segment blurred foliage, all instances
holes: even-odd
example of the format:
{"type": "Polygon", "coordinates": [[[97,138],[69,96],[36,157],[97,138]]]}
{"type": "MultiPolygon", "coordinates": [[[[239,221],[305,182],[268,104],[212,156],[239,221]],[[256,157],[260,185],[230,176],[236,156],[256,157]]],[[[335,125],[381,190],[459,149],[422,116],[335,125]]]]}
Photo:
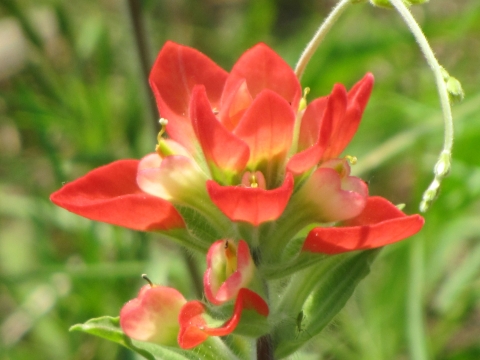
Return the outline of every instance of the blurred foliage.
{"type": "MultiPolygon", "coordinates": [[[[139,274],[147,272],[155,282],[178,287],[188,298],[194,298],[194,287],[180,249],[152,234],[143,234],[83,219],[49,204],[49,193],[94,167],[121,158],[139,158],[153,149],[155,138],[151,100],[141,68],[127,1],[1,0],[0,9],[0,67],[0,359],[134,359],[135,355],[111,343],[66,330],[72,325],[100,315],[116,315],[123,303],[133,297],[140,285],[139,274]]],[[[436,0],[412,9],[434,48],[442,66],[462,82],[467,98],[454,107],[456,131],[452,173],[443,185],[440,197],[426,216],[427,225],[418,236],[384,249],[371,274],[334,323],[293,359],[431,359],[472,360],[480,358],[480,224],[479,220],[480,164],[476,154],[480,147],[480,71],[480,2],[473,0],[436,0]]],[[[327,37],[307,69],[301,84],[311,87],[310,99],[327,93],[336,81],[350,86],[369,70],[376,76],[376,85],[362,124],[348,152],[360,158],[354,170],[370,183],[371,194],[382,195],[397,203],[407,203],[406,212],[416,212],[422,194],[432,177],[432,168],[442,143],[442,121],[433,78],[411,36],[395,12],[362,4],[351,7],[327,37]]],[[[143,0],[141,18],[146,30],[150,64],[166,39],[198,48],[228,70],[243,51],[259,41],[266,42],[293,66],[303,48],[335,2],[331,1],[248,0],[143,0]]]]}

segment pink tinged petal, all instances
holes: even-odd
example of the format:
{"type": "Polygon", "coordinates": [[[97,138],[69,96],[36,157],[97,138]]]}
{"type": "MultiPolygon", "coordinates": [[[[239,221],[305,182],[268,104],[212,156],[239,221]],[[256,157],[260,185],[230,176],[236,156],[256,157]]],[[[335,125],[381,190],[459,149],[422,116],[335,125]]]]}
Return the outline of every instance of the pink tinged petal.
{"type": "Polygon", "coordinates": [[[120,325],[125,334],[131,338],[137,340],[151,342],[163,345],[176,345],[179,329],[178,317],[181,309],[186,303],[186,301],[182,294],[175,289],[167,287],[145,285],[139,292],[138,297],[126,303],[121,310],[120,315],[120,325]]]}
{"type": "Polygon", "coordinates": [[[137,182],[140,189],[147,193],[164,199],[182,202],[188,202],[189,197],[204,191],[204,184],[206,180],[206,176],[198,166],[191,158],[178,155],[169,156],[163,159],[156,154],[150,154],[143,158],[139,164],[137,176],[137,182]]]}
{"type": "Polygon", "coordinates": [[[172,204],[163,199],[149,195],[141,191],[136,182],[136,174],[139,160],[120,160],[93,170],[86,175],[74,181],[67,184],[51,195],[51,201],[62,208],[92,220],[100,221],[133,229],[143,231],[166,230],[185,227],[183,220],[172,204]]]}
{"type": "Polygon", "coordinates": [[[301,97],[301,88],[298,80],[292,69],[284,60],[265,44],[259,44],[244,53],[234,66],[226,82],[222,100],[222,105],[225,98],[238,89],[238,81],[245,79],[249,91],[254,99],[264,89],[273,90],[291,104],[293,109],[297,110],[299,101],[301,97]]]}
{"type": "Polygon", "coordinates": [[[258,171],[253,172],[247,171],[243,174],[241,181],[242,186],[251,187],[253,182],[254,183],[255,183],[258,188],[262,189],[266,189],[266,181],[264,176],[262,172],[258,171]]]}
{"type": "Polygon", "coordinates": [[[249,166],[254,167],[262,161],[277,161],[281,162],[290,148],[292,141],[292,136],[295,119],[295,115],[289,104],[282,98],[274,92],[270,90],[263,90],[255,99],[244,115],[234,132],[234,134],[246,142],[250,149],[250,157],[249,166]]]}
{"type": "Polygon", "coordinates": [[[178,340],[179,346],[185,349],[189,349],[199,345],[210,336],[224,336],[233,332],[240,321],[243,310],[253,310],[262,316],[268,317],[269,309],[267,303],[256,293],[243,287],[239,292],[234,305],[234,312],[231,318],[224,323],[221,327],[215,328],[210,328],[202,315],[205,311],[205,307],[200,301],[192,301],[185,304],[181,310],[179,317],[180,329],[178,340]]]}
{"type": "Polygon", "coordinates": [[[423,227],[424,219],[418,214],[408,216],[402,212],[395,206],[384,198],[378,197],[370,197],[362,213],[356,217],[345,222],[339,227],[317,228],[313,229],[308,235],[303,246],[303,250],[317,253],[336,254],[350,251],[371,249],[380,247],[400,241],[417,233],[423,227]]]}
{"type": "Polygon", "coordinates": [[[293,191],[293,176],[288,172],[281,187],[271,190],[266,190],[258,188],[252,188],[236,186],[222,186],[213,181],[207,181],[207,190],[211,199],[220,210],[229,218],[233,221],[244,221],[256,226],[264,222],[276,220],[283,212],[288,202],[293,191]]]}
{"type": "Polygon", "coordinates": [[[333,128],[329,135],[330,141],[330,145],[324,155],[325,159],[338,157],[346,147],[353,137],[356,132],[373,87],[374,79],[372,74],[368,73],[365,77],[356,84],[353,87],[348,93],[348,103],[344,118],[334,120],[333,124],[333,128]]]}
{"type": "Polygon", "coordinates": [[[238,172],[244,169],[249,159],[249,149],[247,144],[229,131],[219,122],[213,113],[204,86],[199,86],[194,88],[192,95],[191,110],[191,119],[194,130],[203,150],[207,162],[212,163],[218,168],[229,171],[238,172]]]}
{"type": "Polygon", "coordinates": [[[240,288],[247,287],[253,276],[255,267],[250,252],[248,245],[245,241],[240,240],[236,249],[233,241],[225,240],[219,240],[211,246],[207,255],[207,269],[204,275],[204,286],[207,299],[213,304],[218,305],[236,298],[240,288]],[[231,272],[227,267],[232,264],[236,264],[236,268],[231,272]]]}
{"type": "Polygon", "coordinates": [[[169,120],[167,131],[170,137],[177,141],[190,150],[194,145],[194,134],[188,116],[188,110],[192,88],[199,83],[205,86],[209,100],[214,107],[219,107],[222,92],[228,74],[205,55],[194,49],[176,44],[168,41],[161,50],[151,71],[149,80],[156,99],[161,116],[169,120]]]}
{"type": "Polygon", "coordinates": [[[227,94],[222,100],[220,112],[219,117],[222,123],[229,131],[233,131],[233,130],[238,124],[241,118],[247,109],[251,104],[253,100],[251,95],[248,89],[246,81],[243,79],[239,79],[236,86],[232,86],[232,91],[227,94]]]}
{"type": "Polygon", "coordinates": [[[361,213],[365,205],[368,192],[367,185],[360,179],[355,177],[347,176],[342,177],[336,168],[322,167],[316,170],[308,179],[303,186],[295,196],[301,199],[306,206],[312,217],[312,221],[325,222],[333,222],[348,219],[356,216],[361,213]]]}

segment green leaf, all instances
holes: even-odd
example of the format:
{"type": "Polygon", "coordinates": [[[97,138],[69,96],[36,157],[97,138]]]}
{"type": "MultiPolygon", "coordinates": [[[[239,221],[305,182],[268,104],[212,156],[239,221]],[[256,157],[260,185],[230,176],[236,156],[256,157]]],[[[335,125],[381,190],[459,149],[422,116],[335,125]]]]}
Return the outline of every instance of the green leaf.
{"type": "MultiPolygon", "coordinates": [[[[92,319],[83,324],[78,324],[71,327],[69,331],[78,331],[83,332],[103,338],[119,344],[137,353],[150,360],[156,360],[155,356],[151,353],[143,349],[137,347],[133,344],[131,339],[124,334],[119,325],[119,318],[117,318],[106,316],[92,319]]],[[[186,359],[183,357],[178,357],[178,359],[186,359]]],[[[176,359],[174,356],[172,359],[176,359]]]]}
{"type": "Polygon", "coordinates": [[[330,257],[317,265],[294,276],[285,290],[284,295],[273,315],[277,321],[273,334],[276,358],[283,358],[295,352],[314,336],[320,333],[323,329],[344,306],[358,284],[370,271],[370,265],[380,251],[377,249],[361,252],[344,254],[330,257]]]}
{"type": "Polygon", "coordinates": [[[104,316],[92,319],[83,324],[78,324],[71,327],[69,331],[79,331],[103,338],[119,344],[141,355],[148,360],[198,360],[199,356],[204,360],[214,360],[219,358],[220,353],[224,359],[237,359],[219,338],[210,338],[202,344],[191,350],[162,346],[152,343],[133,340],[125,335],[119,325],[119,317],[104,316]]]}

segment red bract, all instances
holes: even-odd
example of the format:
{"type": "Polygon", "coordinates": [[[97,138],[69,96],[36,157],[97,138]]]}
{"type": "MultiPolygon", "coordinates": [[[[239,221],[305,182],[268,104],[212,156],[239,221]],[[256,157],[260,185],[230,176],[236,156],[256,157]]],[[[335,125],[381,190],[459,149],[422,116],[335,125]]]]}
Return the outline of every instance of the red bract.
{"type": "Polygon", "coordinates": [[[96,169],[79,179],[65,185],[51,196],[52,202],[70,211],[90,219],[143,231],[167,230],[175,228],[181,228],[185,226],[182,218],[170,203],[158,197],[149,195],[141,191],[136,182],[139,160],[121,160],[96,169]]]}
{"type": "Polygon", "coordinates": [[[269,308],[265,301],[257,294],[248,289],[242,288],[239,292],[235,302],[233,316],[221,326],[213,328],[209,327],[203,315],[205,312],[205,305],[198,301],[191,301],[185,304],[182,308],[179,316],[180,330],[178,337],[179,346],[185,349],[190,349],[200,344],[210,336],[224,336],[233,332],[240,321],[243,310],[253,310],[262,316],[267,317],[269,313],[269,308]]]}
{"type": "Polygon", "coordinates": [[[308,234],[303,247],[304,251],[329,254],[336,254],[356,250],[370,249],[384,246],[406,238],[415,234],[421,229],[424,223],[424,219],[418,215],[407,216],[395,206],[382,197],[369,197],[363,211],[355,218],[345,221],[338,227],[319,227],[314,229],[308,234]]]}

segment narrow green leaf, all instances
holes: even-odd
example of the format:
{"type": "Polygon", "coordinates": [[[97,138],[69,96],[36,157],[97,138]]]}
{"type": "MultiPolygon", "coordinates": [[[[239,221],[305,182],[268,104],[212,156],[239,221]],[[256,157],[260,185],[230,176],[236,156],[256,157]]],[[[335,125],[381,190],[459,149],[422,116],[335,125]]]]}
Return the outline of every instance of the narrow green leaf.
{"type": "Polygon", "coordinates": [[[226,345],[218,338],[210,338],[202,344],[191,350],[185,350],[178,348],[168,347],[146,342],[137,341],[131,339],[124,334],[119,325],[119,317],[113,317],[105,316],[98,318],[91,319],[83,324],[78,324],[71,327],[69,331],[79,331],[103,338],[119,344],[141,355],[148,360],[197,360],[200,358],[203,360],[215,360],[219,358],[220,353],[223,359],[237,359],[226,345]]]}
{"type": "Polygon", "coordinates": [[[119,325],[119,318],[105,316],[98,318],[91,319],[83,324],[77,324],[71,327],[69,331],[79,331],[100,337],[115,342],[132,350],[150,360],[155,360],[155,357],[150,353],[144,350],[135,347],[132,343],[131,339],[124,334],[119,325]]]}
{"type": "Polygon", "coordinates": [[[334,256],[307,270],[294,277],[285,291],[285,296],[274,313],[280,315],[273,333],[276,358],[283,358],[296,351],[314,336],[320,333],[323,329],[344,306],[361,280],[369,273],[371,264],[380,250],[370,250],[356,253],[334,256]]]}

